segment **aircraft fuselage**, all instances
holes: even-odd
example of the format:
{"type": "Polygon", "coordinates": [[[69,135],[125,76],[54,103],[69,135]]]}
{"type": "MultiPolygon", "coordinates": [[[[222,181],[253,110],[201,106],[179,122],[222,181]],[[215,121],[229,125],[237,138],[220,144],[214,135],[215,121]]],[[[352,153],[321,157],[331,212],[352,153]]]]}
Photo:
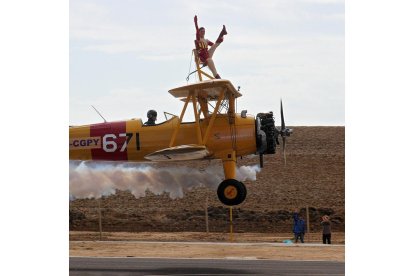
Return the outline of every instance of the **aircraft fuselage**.
{"type": "MultiPolygon", "coordinates": [[[[145,156],[156,151],[170,147],[170,141],[174,131],[179,121],[179,117],[174,117],[164,122],[153,126],[144,126],[141,119],[134,119],[125,121],[109,122],[80,126],[74,126],[69,128],[69,156],[70,160],[91,160],[114,161],[131,161],[133,162],[146,161],[145,156]]],[[[233,145],[237,156],[241,156],[256,153],[256,137],[255,120],[253,116],[242,117],[236,113],[233,132],[228,122],[229,118],[226,114],[217,114],[211,129],[209,137],[205,145],[210,151],[209,159],[225,159],[233,145]]],[[[181,123],[173,146],[194,144],[198,144],[195,122],[181,123]]],[[[201,135],[204,136],[208,126],[209,117],[206,119],[200,119],[200,125],[201,135]]]]}

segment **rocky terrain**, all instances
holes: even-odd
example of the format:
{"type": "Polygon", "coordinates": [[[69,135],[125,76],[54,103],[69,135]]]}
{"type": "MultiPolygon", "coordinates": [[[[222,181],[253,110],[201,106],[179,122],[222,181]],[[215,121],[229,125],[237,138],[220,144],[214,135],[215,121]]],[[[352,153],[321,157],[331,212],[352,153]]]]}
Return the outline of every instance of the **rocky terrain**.
{"type": "MultiPolygon", "coordinates": [[[[305,208],[309,207],[309,224],[312,232],[320,231],[320,216],[327,214],[331,216],[333,231],[345,232],[345,127],[292,127],[294,132],[287,142],[287,162],[285,166],[280,150],[277,154],[264,156],[264,167],[257,175],[257,181],[244,181],[247,188],[247,197],[245,202],[232,208],[234,232],[251,232],[276,233],[290,232],[292,225],[292,212],[298,208],[305,218],[305,208]]],[[[128,192],[119,192],[115,195],[96,199],[78,199],[69,202],[70,231],[98,231],[99,227],[98,211],[101,210],[102,230],[108,232],[176,232],[180,231],[199,232],[206,231],[206,206],[208,213],[208,223],[210,232],[229,232],[229,208],[221,204],[217,198],[216,191],[201,187],[192,190],[179,199],[170,199],[167,194],[157,196],[149,192],[145,197],[136,198],[128,192]]],[[[258,164],[259,156],[248,156],[238,161],[238,166],[258,164]]],[[[180,163],[179,166],[196,166],[204,168],[212,163],[204,162],[180,163]]]]}

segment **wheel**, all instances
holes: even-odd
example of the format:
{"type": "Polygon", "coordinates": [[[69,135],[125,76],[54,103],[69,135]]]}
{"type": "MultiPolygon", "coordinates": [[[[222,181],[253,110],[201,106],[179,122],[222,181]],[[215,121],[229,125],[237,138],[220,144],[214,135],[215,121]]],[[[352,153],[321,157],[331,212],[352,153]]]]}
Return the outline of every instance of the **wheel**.
{"type": "Polygon", "coordinates": [[[242,193],[243,197],[241,198],[240,203],[244,202],[245,198],[246,200],[247,193],[247,189],[245,185],[241,182],[240,182],[242,189],[243,187],[244,192],[242,193]]]}
{"type": "Polygon", "coordinates": [[[220,201],[224,204],[230,206],[241,204],[245,199],[247,194],[247,191],[245,185],[241,182],[238,181],[234,179],[227,179],[220,183],[220,184],[217,190],[217,194],[220,201]]]}

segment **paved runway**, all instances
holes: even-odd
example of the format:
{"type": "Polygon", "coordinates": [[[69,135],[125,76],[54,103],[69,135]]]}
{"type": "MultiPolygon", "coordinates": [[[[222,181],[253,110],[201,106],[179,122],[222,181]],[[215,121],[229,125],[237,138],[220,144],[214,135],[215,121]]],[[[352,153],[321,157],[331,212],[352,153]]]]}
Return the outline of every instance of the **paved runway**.
{"type": "Polygon", "coordinates": [[[289,261],[234,259],[177,259],[155,258],[99,258],[77,257],[71,257],[69,265],[70,269],[70,275],[128,275],[293,275],[345,275],[345,264],[340,262],[316,261],[289,261]]]}

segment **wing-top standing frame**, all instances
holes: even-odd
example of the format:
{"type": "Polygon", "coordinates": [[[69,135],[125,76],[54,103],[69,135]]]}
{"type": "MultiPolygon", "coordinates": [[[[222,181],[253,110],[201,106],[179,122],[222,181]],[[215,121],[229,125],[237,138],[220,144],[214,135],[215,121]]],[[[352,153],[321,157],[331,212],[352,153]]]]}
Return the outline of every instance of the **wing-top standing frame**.
{"type": "Polygon", "coordinates": [[[185,102],[179,118],[179,121],[174,130],[168,147],[173,147],[175,144],[177,135],[185,113],[189,103],[193,103],[193,109],[195,120],[195,132],[198,144],[205,146],[210,136],[212,126],[214,125],[215,118],[220,111],[220,107],[226,107],[230,126],[234,127],[235,119],[235,99],[243,95],[238,91],[236,90],[230,81],[222,79],[216,79],[212,80],[208,80],[176,88],[169,90],[169,93],[185,102]],[[202,115],[208,123],[208,125],[203,137],[200,126],[200,119],[202,115]],[[214,108],[210,113],[209,106],[214,108]]]}

